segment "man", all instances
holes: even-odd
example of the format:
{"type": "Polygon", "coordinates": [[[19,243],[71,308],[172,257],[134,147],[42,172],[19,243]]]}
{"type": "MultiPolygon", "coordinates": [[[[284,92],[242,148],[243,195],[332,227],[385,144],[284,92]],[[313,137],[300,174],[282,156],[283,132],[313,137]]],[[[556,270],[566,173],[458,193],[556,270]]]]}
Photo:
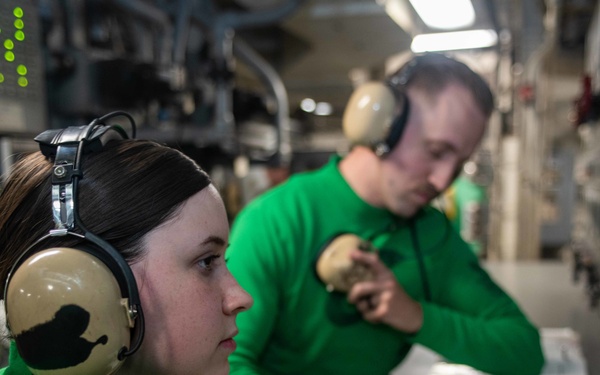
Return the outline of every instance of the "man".
{"type": "Polygon", "coordinates": [[[255,301],[254,308],[239,315],[238,349],[230,358],[231,374],[328,374],[385,375],[400,363],[413,344],[421,344],[453,362],[462,363],[492,374],[539,374],[544,362],[538,332],[516,305],[487,275],[468,246],[452,228],[443,215],[427,204],[449,186],[482,139],[493,105],[492,94],[483,80],[465,65],[442,55],[428,54],[414,58],[384,83],[373,84],[357,90],[348,104],[344,118],[344,133],[355,145],[345,158],[335,156],[320,170],[299,174],[251,202],[235,220],[227,254],[230,270],[255,301]],[[316,268],[339,234],[352,234],[361,240],[351,254],[353,263],[369,270],[371,276],[350,285],[347,292],[335,290],[316,268]],[[361,251],[357,248],[376,248],[376,251],[361,251]]]}

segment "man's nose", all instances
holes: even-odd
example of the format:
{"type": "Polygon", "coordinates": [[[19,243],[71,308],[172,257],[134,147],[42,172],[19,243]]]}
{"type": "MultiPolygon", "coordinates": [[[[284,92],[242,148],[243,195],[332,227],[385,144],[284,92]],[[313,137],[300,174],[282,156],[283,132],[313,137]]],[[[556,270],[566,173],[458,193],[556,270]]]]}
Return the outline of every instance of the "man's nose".
{"type": "Polygon", "coordinates": [[[439,193],[440,193],[447,189],[455,178],[457,169],[453,163],[445,163],[436,166],[432,171],[429,177],[429,182],[435,189],[439,193]]]}

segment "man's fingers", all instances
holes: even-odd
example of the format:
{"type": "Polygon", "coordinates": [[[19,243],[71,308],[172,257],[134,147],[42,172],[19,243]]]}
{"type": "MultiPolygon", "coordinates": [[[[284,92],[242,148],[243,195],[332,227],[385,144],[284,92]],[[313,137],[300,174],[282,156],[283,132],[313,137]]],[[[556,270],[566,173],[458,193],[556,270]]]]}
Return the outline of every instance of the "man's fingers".
{"type": "Polygon", "coordinates": [[[375,310],[377,307],[377,295],[367,295],[369,296],[365,296],[358,300],[356,304],[357,309],[362,313],[365,314],[375,310]]]}
{"type": "Polygon", "coordinates": [[[380,286],[375,282],[369,281],[367,282],[362,282],[356,283],[348,293],[347,297],[349,302],[356,304],[362,299],[368,296],[376,294],[380,292],[380,286]]]}
{"type": "Polygon", "coordinates": [[[356,262],[360,263],[368,267],[377,275],[385,274],[390,272],[386,265],[382,262],[376,252],[367,252],[358,250],[350,253],[351,258],[356,262]]]}
{"type": "Polygon", "coordinates": [[[375,252],[369,252],[358,250],[354,251],[353,250],[350,254],[351,258],[355,260],[366,265],[373,265],[378,262],[379,262],[379,258],[377,253],[375,252]]]}

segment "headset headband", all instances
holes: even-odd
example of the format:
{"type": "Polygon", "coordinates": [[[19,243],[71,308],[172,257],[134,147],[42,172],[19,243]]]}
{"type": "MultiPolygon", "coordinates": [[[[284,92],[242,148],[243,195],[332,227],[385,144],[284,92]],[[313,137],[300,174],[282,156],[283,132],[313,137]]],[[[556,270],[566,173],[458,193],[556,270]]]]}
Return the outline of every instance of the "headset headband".
{"type": "Polygon", "coordinates": [[[55,130],[47,130],[33,139],[39,143],[41,152],[48,158],[55,161],[52,171],[52,204],[53,216],[56,226],[56,230],[71,230],[76,226],[81,226],[80,222],[76,223],[77,217],[76,212],[76,196],[74,191],[77,183],[83,176],[80,166],[80,160],[83,153],[99,151],[111,139],[128,139],[128,134],[118,126],[102,126],[93,123],[89,125],[55,130]]]}
{"type": "Polygon", "coordinates": [[[410,101],[406,91],[409,83],[413,77],[422,55],[416,55],[403,65],[398,72],[386,80],[385,84],[391,91],[396,99],[396,103],[402,103],[402,107],[400,110],[400,115],[395,117],[390,127],[389,133],[386,138],[377,143],[374,148],[375,153],[379,156],[383,156],[390,152],[400,140],[407,122],[410,111],[410,101]]]}
{"type": "Polygon", "coordinates": [[[397,104],[398,103],[402,102],[402,107],[399,116],[395,116],[390,127],[389,132],[385,138],[374,145],[373,149],[376,155],[381,157],[389,153],[400,140],[407,122],[410,111],[410,100],[404,91],[400,91],[388,82],[386,85],[392,92],[396,99],[397,104]]]}

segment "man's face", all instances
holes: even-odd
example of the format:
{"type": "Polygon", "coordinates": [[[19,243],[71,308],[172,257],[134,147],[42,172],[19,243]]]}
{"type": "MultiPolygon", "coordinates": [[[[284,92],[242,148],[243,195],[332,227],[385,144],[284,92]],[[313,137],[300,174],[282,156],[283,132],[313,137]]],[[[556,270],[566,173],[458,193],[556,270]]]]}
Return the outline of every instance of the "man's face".
{"type": "Polygon", "coordinates": [[[410,217],[447,188],[458,174],[463,164],[474,151],[483,136],[487,119],[477,106],[470,92],[459,84],[451,84],[438,93],[436,98],[431,98],[421,91],[413,89],[408,91],[411,107],[408,122],[399,144],[382,160],[381,187],[383,203],[389,210],[402,217],[410,217]]]}

